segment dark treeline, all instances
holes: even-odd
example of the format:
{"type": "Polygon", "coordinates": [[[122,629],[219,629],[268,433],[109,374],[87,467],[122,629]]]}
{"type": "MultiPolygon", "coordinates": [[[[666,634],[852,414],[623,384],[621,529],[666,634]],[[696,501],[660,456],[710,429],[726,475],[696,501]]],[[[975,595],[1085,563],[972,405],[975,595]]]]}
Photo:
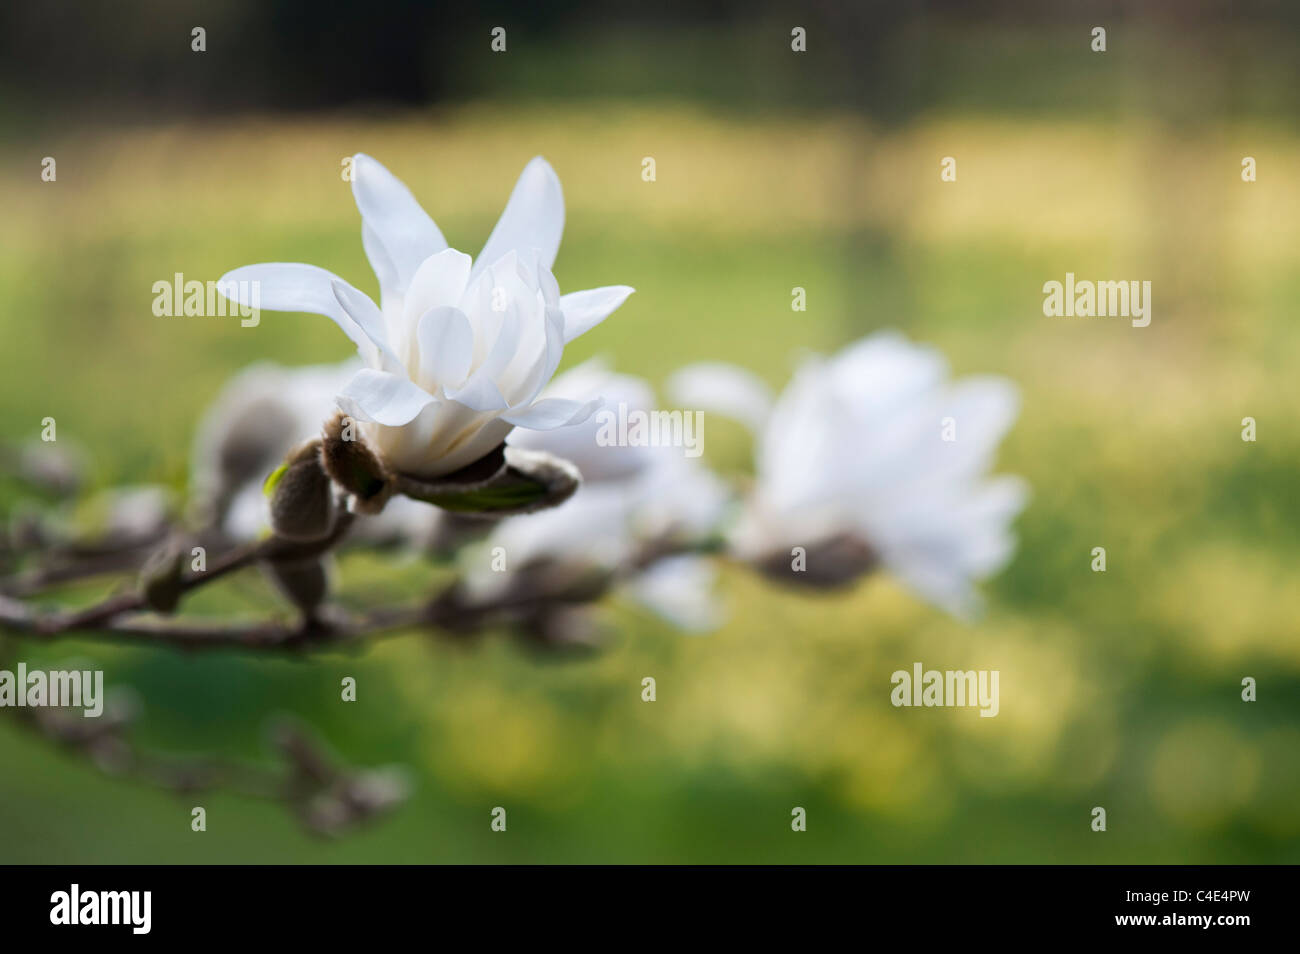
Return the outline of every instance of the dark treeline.
{"type": "MultiPolygon", "coordinates": [[[[1222,87],[1244,85],[1255,70],[1268,69],[1272,101],[1253,104],[1256,110],[1282,115],[1297,104],[1278,90],[1300,88],[1300,5],[1282,0],[1095,0],[1046,4],[1032,0],[691,0],[485,0],[471,3],[424,0],[10,0],[0,6],[0,121],[19,122],[72,112],[161,117],[253,110],[302,110],[433,104],[482,96],[677,95],[738,107],[772,105],[851,106],[890,122],[951,98],[939,88],[948,83],[988,92],[1001,106],[1043,108],[1061,105],[1053,77],[1065,91],[1095,64],[1084,55],[1090,25],[1105,24],[1112,33],[1111,63],[1150,64],[1153,47],[1181,50],[1178,67],[1197,72],[1208,57],[1212,78],[1222,87]],[[1027,30],[1042,40],[1017,48],[1013,63],[984,40],[1027,30]],[[808,30],[808,55],[791,57],[788,38],[794,25],[808,30]],[[494,55],[488,47],[495,25],[507,29],[508,56],[494,55]],[[206,52],[192,50],[195,27],[206,30],[206,52]],[[1034,84],[1013,81],[1034,74],[1034,84]]],[[[1097,82],[1118,81],[1125,71],[1115,70],[1097,82]]],[[[1170,70],[1153,66],[1157,78],[1170,70]]]]}

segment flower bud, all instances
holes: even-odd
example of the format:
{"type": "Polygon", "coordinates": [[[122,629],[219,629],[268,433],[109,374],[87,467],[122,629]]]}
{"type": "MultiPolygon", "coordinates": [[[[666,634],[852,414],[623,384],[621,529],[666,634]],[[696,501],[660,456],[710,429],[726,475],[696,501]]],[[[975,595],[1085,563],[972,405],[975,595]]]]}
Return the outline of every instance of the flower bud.
{"type": "Polygon", "coordinates": [[[142,569],[140,577],[141,593],[147,606],[158,613],[172,613],[179,602],[183,589],[182,585],[184,562],[184,551],[179,542],[173,540],[153,554],[142,569]]]}
{"type": "Polygon", "coordinates": [[[315,557],[309,559],[265,561],[261,564],[265,573],[277,589],[305,615],[310,617],[323,602],[329,590],[329,577],[323,558],[315,557]]]}
{"type": "Polygon", "coordinates": [[[269,477],[265,489],[270,499],[270,523],[275,535],[289,540],[306,542],[320,539],[330,534],[335,516],[332,484],[321,463],[321,442],[317,440],[303,445],[291,453],[281,467],[269,477]]]}
{"type": "Polygon", "coordinates": [[[349,423],[345,415],[338,413],[325,424],[322,448],[322,463],[329,476],[341,487],[353,496],[357,509],[364,513],[379,513],[392,492],[391,482],[382,464],[349,423]]]}
{"type": "Polygon", "coordinates": [[[807,546],[800,557],[792,558],[790,551],[777,551],[755,561],[755,566],[767,576],[785,583],[798,584],[820,589],[833,589],[850,585],[860,577],[875,568],[879,562],[876,553],[864,542],[852,534],[842,533],[807,546]]]}
{"type": "Polygon", "coordinates": [[[581,478],[574,464],[544,452],[504,446],[477,463],[445,478],[423,480],[399,474],[394,477],[395,491],[455,513],[492,518],[532,512],[556,506],[569,498],[578,488],[581,478]]]}

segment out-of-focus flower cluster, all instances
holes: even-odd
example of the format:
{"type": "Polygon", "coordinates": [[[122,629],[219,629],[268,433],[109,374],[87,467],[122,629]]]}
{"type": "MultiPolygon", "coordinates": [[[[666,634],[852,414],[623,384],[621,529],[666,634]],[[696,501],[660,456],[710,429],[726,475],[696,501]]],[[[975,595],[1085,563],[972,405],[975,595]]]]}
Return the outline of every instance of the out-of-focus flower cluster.
{"type": "MultiPolygon", "coordinates": [[[[877,334],[830,358],[810,360],[778,397],[745,371],[724,365],[693,365],[674,375],[669,389],[681,405],[716,409],[749,423],[756,432],[756,472],[727,481],[678,447],[601,443],[601,416],[550,431],[513,430],[506,445],[555,455],[575,465],[583,482],[571,498],[553,509],[491,521],[473,520],[408,497],[396,496],[377,514],[360,516],[352,533],[359,542],[447,554],[455,550],[467,601],[480,605],[504,600],[540,579],[600,580],[686,630],[706,630],[724,618],[714,594],[717,558],[730,558],[789,584],[820,587],[846,586],[874,569],[888,570],[930,602],[961,616],[978,606],[975,583],[1000,569],[1015,551],[1010,525],[1027,497],[1019,478],[988,476],[996,447],[1017,413],[1014,387],[997,378],[949,382],[941,356],[893,334],[877,334]],[[944,420],[957,427],[956,440],[944,440],[944,420]]],[[[233,539],[252,539],[269,528],[263,482],[288,450],[319,432],[333,396],[356,366],[351,364],[293,369],[256,365],[231,380],[208,413],[195,446],[193,481],[203,510],[233,539]]],[[[650,384],[592,359],[555,378],[547,396],[651,412],[657,401],[650,384]]]]}

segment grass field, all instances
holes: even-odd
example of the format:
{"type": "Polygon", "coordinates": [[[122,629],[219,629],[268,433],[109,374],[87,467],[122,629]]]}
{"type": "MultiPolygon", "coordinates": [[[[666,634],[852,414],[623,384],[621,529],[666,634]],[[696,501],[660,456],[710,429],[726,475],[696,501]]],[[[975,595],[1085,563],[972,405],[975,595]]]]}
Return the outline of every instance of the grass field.
{"type": "MultiPolygon", "coordinates": [[[[1024,475],[1034,489],[1014,564],[987,587],[988,612],[973,626],[948,619],[882,576],[836,598],[787,593],[732,567],[721,578],[730,621],[711,636],[683,636],[629,605],[609,605],[610,647],[588,660],[544,660],[501,638],[466,649],[414,636],[298,663],[114,648],[88,642],[22,647],[29,667],[88,657],[141,694],[141,738],[161,748],[259,757],[264,723],[278,712],[299,713],[354,762],[407,764],[416,786],[413,801],[382,825],[331,844],[301,834],[278,808],[228,796],[206,796],[208,833],[189,831],[189,803],[107,778],[0,723],[0,862],[472,861],[1300,862],[1300,600],[1297,575],[1300,240],[1300,140],[1267,125],[1181,130],[1129,122],[930,118],[883,131],[842,113],[729,117],[671,104],[603,102],[510,109],[490,104],[429,113],[107,129],[0,153],[8,195],[0,247],[1,412],[5,439],[34,439],[44,416],[93,455],[97,483],[159,481],[183,490],[194,421],[229,373],[259,358],[301,365],[346,357],[348,343],[324,318],[266,313],[256,329],[230,319],[153,317],[151,283],[177,272],[202,281],[249,262],[307,260],[374,291],[340,159],[356,150],[373,154],[407,182],[455,246],[477,254],[524,162],[541,152],[563,180],[569,218],[555,273],[566,290],[626,282],[639,291],[620,312],[566,353],[566,366],[598,352],[656,383],[686,361],[727,358],[780,386],[802,350],[826,351],[887,326],[944,349],[957,373],[999,372],[1020,383],[1025,403],[999,468],[1024,475]],[[1001,715],[890,707],[889,674],[918,660],[935,667],[1001,670],[1001,715]],[[1041,286],[1065,276],[1152,281],[1152,324],[1043,317],[1041,286]],[[357,703],[336,702],[342,676],[359,677],[357,703]],[[57,157],[57,183],[39,181],[39,156],[57,157]],[[488,830],[494,805],[509,809],[507,834],[488,830]],[[940,157],[957,157],[957,182],[939,182],[940,157]],[[642,676],[658,678],[658,702],[639,701],[642,676]],[[1258,158],[1259,181],[1241,182],[1241,156],[1258,158]],[[808,809],[808,832],[789,831],[794,805],[808,809]],[[807,288],[808,312],[790,311],[791,287],[807,288]],[[1092,807],[1108,809],[1108,832],[1089,830],[1092,807]],[[1244,676],[1258,679],[1259,702],[1240,701],[1244,676]],[[1090,572],[1094,546],[1107,547],[1108,572],[1090,572]],[[656,158],[657,182],[641,181],[642,157],[656,158]],[[1258,441],[1240,439],[1245,416],[1257,419],[1258,441]]],[[[341,567],[345,602],[420,589],[427,568],[353,557],[341,567]]],[[[272,600],[255,575],[204,591],[194,611],[255,610],[272,600]]],[[[723,472],[744,474],[751,450],[742,430],[710,420],[706,458],[723,472]]]]}

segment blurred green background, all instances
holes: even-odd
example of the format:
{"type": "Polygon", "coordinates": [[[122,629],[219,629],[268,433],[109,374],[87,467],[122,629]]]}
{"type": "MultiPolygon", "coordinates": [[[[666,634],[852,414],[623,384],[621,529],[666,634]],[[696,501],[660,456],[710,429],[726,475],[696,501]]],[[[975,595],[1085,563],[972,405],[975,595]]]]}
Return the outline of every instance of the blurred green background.
{"type": "MultiPolygon", "coordinates": [[[[0,862],[1300,862],[1300,641],[1298,634],[1300,331],[1300,144],[1295,16],[1276,4],[1226,13],[1212,4],[1080,5],[1049,17],[1022,4],[855,9],[722,6],[698,18],[676,5],[651,25],[570,3],[543,25],[515,4],[490,5],[448,37],[420,18],[421,57],[383,72],[385,47],[360,33],[357,64],[306,41],[277,47],[265,34],[308,23],[310,11],[280,2],[274,24],[232,3],[203,60],[187,44],[202,7],[135,5],[152,30],[125,51],[139,76],[80,61],[60,87],[23,88],[39,53],[8,60],[1,168],[5,228],[0,231],[0,436],[35,440],[44,416],[93,455],[95,484],[158,481],[184,489],[195,420],[229,374],[257,359],[302,365],[345,358],[348,343],[326,319],[268,312],[255,330],[227,318],[154,318],[151,284],[176,272],[204,280],[253,261],[311,261],[374,293],[341,157],[372,153],[408,184],[454,245],[476,254],[527,159],[544,154],[563,180],[569,217],[555,272],[565,290],[625,282],[639,291],[614,317],[566,351],[565,367],[598,353],[657,384],[684,362],[725,358],[782,386],[802,351],[827,351],[889,326],[945,351],[956,373],[1004,373],[1023,388],[1024,406],[998,467],[1025,476],[1034,489],[1014,564],[985,588],[989,611],[973,626],[951,620],[881,576],[842,596],[804,596],[728,568],[719,583],[730,621],[710,636],[687,636],[616,600],[604,608],[611,643],[590,659],[547,659],[502,636],[464,648],[412,633],[360,653],[287,660],[107,647],[91,640],[19,646],[29,668],[89,659],[141,696],[140,742],[159,749],[265,759],[264,728],[276,714],[298,714],[354,764],[405,764],[416,786],[411,803],[378,825],[330,843],[306,836],[279,807],[218,793],[184,800],[104,776],[0,720],[0,862]],[[891,708],[889,674],[918,660],[933,668],[1001,670],[1001,713],[891,708]],[[1152,281],[1152,324],[1043,318],[1041,285],[1064,276],[1152,281]],[[304,72],[264,65],[279,53],[332,79],[313,99],[304,72]],[[511,33],[508,54],[491,57],[486,26],[499,14],[511,33]],[[808,21],[809,53],[789,53],[789,26],[808,21]],[[1109,25],[1109,51],[1088,50],[1092,24],[1109,25]],[[190,832],[190,804],[208,808],[208,832],[190,832]],[[358,702],[339,702],[340,679],[358,677],[358,702]],[[237,68],[232,36],[265,72],[237,68]],[[958,181],[940,183],[940,157],[957,157],[958,181]],[[791,807],[808,809],[808,832],[790,832],[791,807]],[[57,157],[57,183],[39,180],[41,157],[57,157]],[[1089,830],[1092,806],[1108,809],[1108,832],[1089,830]],[[807,288],[808,312],[791,313],[791,287],[807,288]],[[1090,572],[1092,547],[1107,547],[1108,572],[1090,572]],[[1242,677],[1258,679],[1259,702],[1240,701],[1242,677]],[[1258,182],[1241,182],[1241,157],[1258,159],[1258,182]],[[488,829],[495,805],[510,813],[506,834],[488,829]],[[640,680],[657,678],[658,702],[640,702],[640,680]],[[1258,442],[1240,440],[1244,416],[1258,421],[1258,442]],[[642,157],[656,158],[658,181],[641,181],[642,157]]],[[[341,601],[352,606],[423,591],[430,568],[355,555],[343,561],[341,601]]],[[[194,613],[281,611],[255,573],[207,589],[189,605],[194,613]]],[[[707,461],[734,476],[751,467],[745,432],[710,418],[707,461]]],[[[87,44],[45,12],[25,25],[87,44]]],[[[380,22],[399,31],[412,5],[394,4],[380,22]]],[[[7,485],[6,515],[22,505],[7,485]]]]}

